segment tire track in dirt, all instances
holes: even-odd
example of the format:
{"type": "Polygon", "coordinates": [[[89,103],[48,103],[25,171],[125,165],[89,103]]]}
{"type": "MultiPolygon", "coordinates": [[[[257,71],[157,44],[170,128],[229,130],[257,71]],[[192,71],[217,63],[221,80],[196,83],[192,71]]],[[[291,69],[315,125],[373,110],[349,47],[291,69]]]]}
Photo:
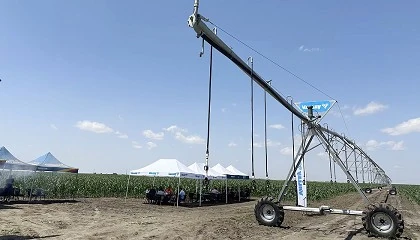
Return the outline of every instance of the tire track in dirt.
{"type": "Polygon", "coordinates": [[[389,203],[398,209],[398,210],[402,215],[404,222],[404,231],[402,237],[406,239],[420,239],[420,207],[418,204],[411,201],[404,196],[398,195],[390,195],[388,199],[388,203],[389,203]]]}

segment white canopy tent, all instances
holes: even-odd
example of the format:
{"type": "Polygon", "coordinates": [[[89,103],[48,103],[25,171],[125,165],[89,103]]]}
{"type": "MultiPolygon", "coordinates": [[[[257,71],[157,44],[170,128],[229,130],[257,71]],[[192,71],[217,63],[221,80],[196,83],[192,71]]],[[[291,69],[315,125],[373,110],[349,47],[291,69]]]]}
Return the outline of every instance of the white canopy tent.
{"type": "Polygon", "coordinates": [[[218,163],[219,164],[217,164],[211,168],[213,170],[219,173],[220,174],[227,176],[230,175],[235,175],[235,174],[222,166],[222,165],[218,163]]]}
{"type": "MultiPolygon", "coordinates": [[[[142,168],[135,170],[131,170],[129,176],[134,175],[140,176],[163,177],[178,177],[178,190],[177,194],[179,194],[180,178],[200,179],[204,179],[204,175],[197,173],[176,159],[160,159],[142,168]]],[[[180,204],[177,196],[177,206],[180,204]]],[[[128,178],[127,189],[128,193],[128,186],[129,180],[128,178]]]]}
{"type": "MultiPolygon", "coordinates": [[[[206,171],[204,169],[205,163],[198,163],[196,162],[187,167],[189,168],[195,172],[201,174],[205,176],[206,175],[206,171]]],[[[209,167],[207,174],[208,172],[208,178],[211,179],[225,179],[226,177],[226,176],[210,168],[209,167]]]]}
{"type": "Polygon", "coordinates": [[[177,177],[181,178],[200,179],[204,178],[204,175],[195,172],[182,163],[176,159],[160,159],[140,169],[130,171],[130,175],[150,176],[159,177],[177,177]]]}
{"type": "MultiPolygon", "coordinates": [[[[243,173],[231,165],[227,168],[223,167],[221,164],[217,164],[210,169],[212,169],[226,176],[226,204],[227,202],[227,179],[249,179],[249,177],[248,175],[243,173]]],[[[239,200],[240,198],[240,188],[238,189],[239,193],[239,200]]]]}
{"type": "MultiPolygon", "coordinates": [[[[195,162],[189,166],[188,167],[197,173],[201,174],[205,176],[206,176],[206,172],[204,169],[205,163],[199,163],[195,162]]],[[[210,168],[209,168],[207,172],[207,175],[208,179],[226,179],[226,175],[224,175],[210,168]]],[[[202,184],[200,180],[200,186],[199,197],[200,195],[199,202],[200,207],[201,205],[202,188],[202,184]]],[[[196,187],[196,191],[197,193],[197,189],[196,187]]]]}
{"type": "Polygon", "coordinates": [[[234,175],[244,176],[248,176],[248,177],[250,176],[246,174],[237,169],[232,165],[231,165],[226,168],[226,169],[233,173],[234,173],[234,175]]]}

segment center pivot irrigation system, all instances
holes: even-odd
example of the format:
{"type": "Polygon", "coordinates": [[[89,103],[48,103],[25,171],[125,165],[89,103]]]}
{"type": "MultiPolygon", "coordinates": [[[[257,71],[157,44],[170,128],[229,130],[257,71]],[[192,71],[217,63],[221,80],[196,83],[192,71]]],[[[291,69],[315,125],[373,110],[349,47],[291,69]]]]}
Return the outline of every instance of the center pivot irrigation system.
{"type": "MultiPolygon", "coordinates": [[[[197,34],[197,38],[203,38],[203,50],[205,41],[233,62],[255,82],[293,114],[301,120],[303,129],[302,136],[302,142],[297,152],[294,156],[293,163],[277,199],[270,197],[261,198],[255,206],[255,216],[259,224],[269,226],[280,226],[284,219],[284,210],[309,212],[352,215],[362,216],[363,225],[369,234],[380,237],[400,237],[404,228],[404,222],[398,210],[386,203],[372,203],[364,193],[370,193],[371,189],[362,189],[359,185],[359,181],[379,184],[390,189],[389,193],[396,194],[396,190],[391,185],[391,180],[382,168],[365,153],[354,141],[319,124],[320,116],[315,116],[313,106],[307,106],[307,114],[302,113],[284,98],[265,80],[256,72],[217,36],[216,32],[211,30],[206,24],[209,20],[198,13],[199,0],[195,0],[193,14],[188,17],[188,26],[194,29],[197,34]],[[334,209],[328,206],[321,206],[317,209],[304,206],[283,206],[281,203],[288,187],[292,182],[298,168],[302,164],[305,154],[318,146],[322,146],[329,156],[342,170],[346,176],[348,182],[352,183],[366,203],[366,209],[362,211],[352,210],[334,209]],[[317,144],[313,139],[319,140],[317,144]]],[[[208,171],[208,146],[207,146],[205,171],[208,171]]]]}

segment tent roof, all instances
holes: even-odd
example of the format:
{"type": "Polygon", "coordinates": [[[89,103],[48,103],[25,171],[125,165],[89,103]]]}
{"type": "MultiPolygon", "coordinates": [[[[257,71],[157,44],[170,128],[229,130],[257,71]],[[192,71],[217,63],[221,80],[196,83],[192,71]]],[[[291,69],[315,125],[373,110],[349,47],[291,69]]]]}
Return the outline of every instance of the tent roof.
{"type": "Polygon", "coordinates": [[[219,163],[217,164],[210,169],[212,169],[221,174],[226,175],[235,175],[234,173],[230,171],[225,168],[220,164],[219,163]]]}
{"type": "Polygon", "coordinates": [[[140,169],[130,171],[131,176],[132,175],[154,176],[169,177],[173,177],[192,178],[196,179],[203,178],[203,175],[197,173],[192,170],[176,159],[160,159],[140,169]]]}
{"type": "Polygon", "coordinates": [[[68,167],[70,166],[66,165],[60,161],[54,156],[49,152],[41,156],[36,159],[29,162],[27,163],[32,164],[45,166],[60,167],[68,167]]]}
{"type": "Polygon", "coordinates": [[[77,173],[79,169],[71,167],[65,164],[60,161],[53,155],[49,152],[28,163],[37,166],[37,170],[44,171],[53,171],[72,172],[77,173]]]}
{"type": "Polygon", "coordinates": [[[229,179],[249,179],[249,176],[245,175],[238,174],[229,170],[225,168],[220,164],[218,164],[214,166],[213,165],[212,169],[222,174],[227,175],[225,176],[229,179]]]}
{"type": "MultiPolygon", "coordinates": [[[[204,169],[205,163],[198,163],[196,162],[187,167],[189,168],[195,172],[199,174],[201,174],[205,176],[206,173],[204,169]]],[[[227,177],[210,168],[208,170],[208,175],[210,178],[219,179],[224,179],[227,177]]]]}
{"type": "Polygon", "coordinates": [[[3,146],[0,149],[0,159],[2,160],[6,160],[6,162],[4,165],[4,169],[21,170],[35,170],[35,167],[32,165],[26,163],[18,159],[12,154],[3,146]]]}
{"type": "Polygon", "coordinates": [[[248,176],[248,174],[246,174],[237,169],[232,165],[231,165],[226,168],[226,169],[234,173],[235,175],[248,176]]]}

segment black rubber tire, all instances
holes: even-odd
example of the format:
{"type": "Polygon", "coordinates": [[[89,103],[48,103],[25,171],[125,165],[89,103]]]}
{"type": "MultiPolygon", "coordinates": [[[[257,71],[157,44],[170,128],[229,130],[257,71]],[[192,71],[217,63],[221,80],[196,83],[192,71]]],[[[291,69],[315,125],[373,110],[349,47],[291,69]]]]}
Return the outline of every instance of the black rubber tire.
{"type": "Polygon", "coordinates": [[[254,210],[255,216],[259,224],[262,225],[274,227],[279,227],[282,223],[284,219],[284,211],[282,206],[276,201],[271,197],[262,197],[257,203],[254,210]]]}
{"type": "Polygon", "coordinates": [[[365,188],[364,191],[366,193],[370,193],[368,194],[372,193],[372,189],[370,188],[365,188]]]}
{"type": "Polygon", "coordinates": [[[367,210],[363,212],[362,220],[363,222],[363,226],[370,236],[380,237],[385,238],[397,238],[401,236],[403,232],[404,228],[404,221],[401,215],[397,209],[388,204],[381,203],[369,205],[367,210]],[[379,229],[380,226],[376,226],[379,224],[389,224],[388,228],[383,229],[379,229]],[[379,222],[375,221],[379,219],[379,222]]]}
{"type": "Polygon", "coordinates": [[[397,195],[397,193],[396,189],[390,189],[389,191],[389,195],[397,195]]]}

